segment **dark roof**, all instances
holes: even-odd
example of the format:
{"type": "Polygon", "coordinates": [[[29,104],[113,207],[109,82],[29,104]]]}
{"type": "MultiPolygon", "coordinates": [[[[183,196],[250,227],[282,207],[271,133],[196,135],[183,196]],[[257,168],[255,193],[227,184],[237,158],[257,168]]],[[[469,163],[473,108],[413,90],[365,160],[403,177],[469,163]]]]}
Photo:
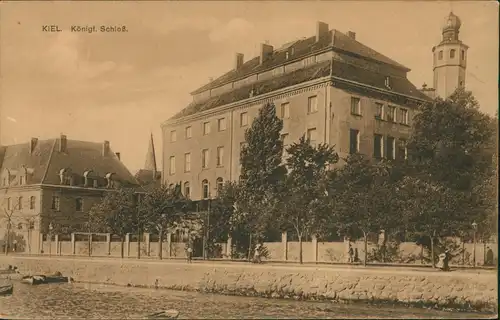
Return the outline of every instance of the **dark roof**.
{"type": "Polygon", "coordinates": [[[192,94],[196,94],[248,76],[253,73],[260,72],[273,67],[276,67],[292,59],[297,59],[306,56],[311,53],[320,51],[330,47],[335,51],[341,51],[390,65],[394,67],[410,71],[408,68],[370,48],[352,38],[337,30],[334,29],[329,32],[328,36],[323,37],[317,43],[315,36],[296,41],[282,50],[278,49],[274,51],[272,56],[262,64],[260,64],[260,55],[248,61],[236,70],[234,69],[207,84],[192,92],[192,94]],[[286,60],[286,52],[293,49],[293,54],[290,59],[286,60]]]}
{"type": "Polygon", "coordinates": [[[152,184],[161,183],[161,172],[156,171],[156,177],[152,177],[154,176],[153,170],[141,169],[134,176],[139,183],[140,185],[144,186],[152,184]]]}
{"type": "MultiPolygon", "coordinates": [[[[74,186],[78,186],[83,183],[83,175],[85,171],[92,170],[91,177],[102,179],[109,173],[114,173],[114,180],[125,186],[139,184],[125,166],[118,158],[114,152],[110,149],[108,155],[103,156],[103,143],[90,142],[73,140],[66,140],[66,152],[59,152],[60,139],[38,140],[32,153],[30,153],[30,143],[28,143],[1,147],[4,151],[0,153],[1,169],[18,170],[23,166],[34,171],[29,176],[28,184],[60,184],[59,173],[61,169],[66,168],[71,169],[72,175],[76,178],[74,186]]],[[[14,185],[17,181],[13,181],[10,185],[14,185]]]]}
{"type": "Polygon", "coordinates": [[[176,119],[231,103],[249,98],[250,89],[254,89],[256,95],[263,94],[283,88],[319,78],[331,76],[386,90],[424,100],[429,100],[429,97],[421,92],[405,77],[391,77],[391,90],[385,86],[385,75],[356,66],[338,61],[324,61],[277,77],[253,83],[243,87],[227,92],[204,101],[193,102],[170,119],[176,119]]]}

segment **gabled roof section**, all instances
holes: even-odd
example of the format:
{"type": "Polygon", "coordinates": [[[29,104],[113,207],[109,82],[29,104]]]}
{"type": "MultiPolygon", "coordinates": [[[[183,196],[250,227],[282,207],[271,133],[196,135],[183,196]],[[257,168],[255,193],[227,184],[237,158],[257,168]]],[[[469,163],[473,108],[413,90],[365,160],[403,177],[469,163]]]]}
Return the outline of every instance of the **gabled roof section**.
{"type": "Polygon", "coordinates": [[[393,66],[406,71],[410,71],[410,69],[361,43],[341,32],[334,29],[329,31],[328,37],[324,37],[317,41],[315,36],[294,41],[286,44],[274,51],[272,56],[261,65],[259,55],[244,63],[240,68],[231,70],[220,77],[190,93],[194,95],[246,77],[254,73],[261,72],[266,70],[306,56],[310,54],[324,50],[330,47],[333,51],[341,51],[350,54],[393,66]],[[287,60],[286,53],[293,51],[293,53],[287,60]]]}
{"type": "Polygon", "coordinates": [[[19,144],[0,147],[2,150],[0,153],[0,165],[2,172],[6,169],[11,170],[18,170],[23,166],[34,170],[30,178],[30,184],[38,184],[42,182],[49,163],[50,157],[56,141],[56,139],[46,140],[38,141],[38,142],[31,153],[29,143],[19,144]]]}
{"type": "MultiPolygon", "coordinates": [[[[4,169],[13,170],[18,170],[23,167],[30,169],[30,175],[28,184],[49,184],[60,185],[60,179],[59,174],[61,170],[66,168],[70,169],[72,173],[83,179],[84,171],[91,170],[93,175],[103,178],[109,173],[114,173],[114,179],[120,182],[124,186],[139,184],[136,180],[111,149],[107,153],[107,155],[103,155],[103,143],[90,142],[73,140],[66,140],[66,152],[60,152],[59,147],[62,139],[50,139],[48,140],[37,140],[32,152],[30,152],[30,143],[11,145],[2,147],[0,162],[2,173],[4,169]]],[[[79,186],[78,182],[75,186],[79,186]]]]}
{"type": "Polygon", "coordinates": [[[256,93],[256,95],[263,94],[304,82],[328,76],[330,73],[330,69],[331,61],[326,61],[324,62],[312,65],[310,67],[302,68],[292,72],[284,74],[280,77],[265,80],[253,83],[248,85],[209,99],[209,100],[198,102],[194,102],[169,119],[175,119],[201,112],[238,101],[249,98],[249,92],[253,89],[256,93]]]}

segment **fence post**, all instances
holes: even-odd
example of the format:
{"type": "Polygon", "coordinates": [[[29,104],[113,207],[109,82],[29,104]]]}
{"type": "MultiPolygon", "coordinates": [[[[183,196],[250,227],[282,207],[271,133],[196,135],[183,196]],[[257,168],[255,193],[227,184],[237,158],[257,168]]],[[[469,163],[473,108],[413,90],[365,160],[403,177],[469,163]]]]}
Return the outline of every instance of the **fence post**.
{"type": "Polygon", "coordinates": [[[55,236],[55,242],[54,240],[55,244],[56,250],[56,255],[61,255],[59,246],[59,236],[57,233],[55,236]]]}
{"type": "Polygon", "coordinates": [[[126,253],[126,257],[129,257],[130,255],[130,233],[127,233],[125,236],[125,241],[126,253]]]}
{"type": "Polygon", "coordinates": [[[76,243],[75,234],[73,233],[71,233],[71,243],[72,255],[75,255],[76,249],[76,243]]]}
{"type": "Polygon", "coordinates": [[[149,256],[150,256],[150,243],[151,245],[150,238],[150,233],[144,233],[144,239],[146,246],[146,255],[149,256]]]}
{"type": "Polygon", "coordinates": [[[230,236],[228,236],[228,238],[226,246],[226,256],[228,259],[232,259],[232,237],[230,236]]]}
{"type": "Polygon", "coordinates": [[[283,261],[287,261],[288,259],[288,253],[287,236],[287,231],[283,231],[282,233],[282,237],[283,255],[283,261]]]}
{"type": "Polygon", "coordinates": [[[43,249],[44,242],[43,239],[43,235],[45,234],[41,233],[39,235],[39,250],[38,250],[40,254],[45,253],[43,249]]]}
{"type": "Polygon", "coordinates": [[[110,255],[111,251],[111,234],[109,233],[106,234],[107,250],[107,255],[110,255]]]}
{"type": "Polygon", "coordinates": [[[171,256],[171,233],[169,232],[166,234],[166,238],[167,242],[166,240],[167,252],[167,257],[170,258],[171,256]]]}
{"type": "Polygon", "coordinates": [[[311,238],[312,238],[313,252],[313,260],[316,264],[318,261],[318,244],[317,237],[316,235],[312,235],[311,238]]]}

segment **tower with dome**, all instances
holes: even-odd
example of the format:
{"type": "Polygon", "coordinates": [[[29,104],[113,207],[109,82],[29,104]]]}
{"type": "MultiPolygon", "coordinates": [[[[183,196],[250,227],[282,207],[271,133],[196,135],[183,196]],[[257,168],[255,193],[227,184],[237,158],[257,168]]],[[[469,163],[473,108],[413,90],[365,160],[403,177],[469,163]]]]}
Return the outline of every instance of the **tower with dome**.
{"type": "Polygon", "coordinates": [[[459,33],[461,25],[461,19],[452,12],[446,17],[442,26],[442,41],[432,49],[433,55],[433,85],[435,97],[448,98],[457,88],[465,86],[466,75],[467,55],[468,46],[463,43],[459,38],[459,33]]]}

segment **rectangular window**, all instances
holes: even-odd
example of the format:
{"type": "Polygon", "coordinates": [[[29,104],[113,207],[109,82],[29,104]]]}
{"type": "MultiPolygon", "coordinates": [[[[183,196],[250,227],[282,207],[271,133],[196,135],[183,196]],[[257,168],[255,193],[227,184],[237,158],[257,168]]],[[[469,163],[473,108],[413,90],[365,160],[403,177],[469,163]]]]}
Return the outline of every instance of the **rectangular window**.
{"type": "Polygon", "coordinates": [[[350,154],[358,153],[359,151],[359,130],[354,129],[350,129],[350,154]]]}
{"type": "Polygon", "coordinates": [[[210,134],[210,122],[204,122],[203,125],[203,135],[207,135],[210,134]]]}
{"type": "Polygon", "coordinates": [[[400,120],[401,124],[408,125],[409,123],[408,114],[408,110],[406,109],[400,109],[400,120]]]}
{"type": "Polygon", "coordinates": [[[375,134],[374,137],[374,151],[373,155],[375,159],[376,158],[379,159],[383,157],[383,136],[378,134],[375,134]]]}
{"type": "Polygon", "coordinates": [[[185,137],[186,139],[190,139],[192,136],[192,128],[193,127],[189,126],[185,128],[185,137]]]}
{"type": "Polygon", "coordinates": [[[351,114],[356,115],[361,115],[361,111],[360,98],[355,97],[351,97],[351,114]]]}
{"type": "Polygon", "coordinates": [[[248,114],[245,112],[244,112],[240,114],[240,127],[243,127],[248,125],[248,114]]]}
{"type": "Polygon", "coordinates": [[[78,212],[82,212],[83,210],[83,199],[81,198],[77,198],[75,199],[75,203],[76,211],[78,212]]]}
{"type": "Polygon", "coordinates": [[[23,197],[19,197],[18,200],[18,209],[21,210],[23,209],[23,197]]]}
{"type": "Polygon", "coordinates": [[[12,206],[11,202],[11,198],[9,198],[11,197],[7,198],[7,210],[11,210],[11,206],[12,206]]]}
{"type": "Polygon", "coordinates": [[[387,121],[394,122],[396,122],[396,108],[393,106],[388,106],[387,119],[387,121]]]}
{"type": "Polygon", "coordinates": [[[286,119],[290,118],[290,110],[289,108],[290,104],[288,103],[284,103],[282,104],[281,105],[281,114],[280,114],[282,119],[286,119]]]}
{"type": "Polygon", "coordinates": [[[221,131],[225,131],[226,129],[226,120],[225,118],[221,118],[219,119],[218,120],[218,129],[219,133],[221,131]]]}
{"type": "Polygon", "coordinates": [[[224,147],[218,147],[217,150],[217,166],[223,166],[224,160],[224,147]]]}
{"type": "Polygon", "coordinates": [[[312,128],[307,130],[307,136],[306,136],[308,140],[309,140],[311,145],[315,146],[316,144],[317,136],[317,132],[316,128],[312,128]]]}
{"type": "Polygon", "coordinates": [[[3,186],[8,186],[8,179],[7,178],[3,178],[3,186]]]}
{"type": "Polygon", "coordinates": [[[375,119],[382,120],[384,119],[384,112],[383,114],[384,109],[384,105],[381,103],[375,103],[375,119]]]}
{"type": "Polygon", "coordinates": [[[172,130],[170,133],[170,141],[172,142],[176,142],[177,138],[176,130],[172,130]]]}
{"type": "Polygon", "coordinates": [[[202,168],[208,168],[209,164],[209,151],[208,149],[204,149],[203,151],[202,149],[202,168]]]}
{"type": "Polygon", "coordinates": [[[404,160],[405,160],[408,158],[407,141],[404,139],[399,139],[398,148],[398,158],[404,160]]]}
{"type": "Polygon", "coordinates": [[[390,160],[394,160],[395,158],[395,138],[391,137],[387,137],[387,151],[386,158],[390,160]]]}
{"type": "Polygon", "coordinates": [[[317,97],[315,96],[313,96],[308,98],[308,114],[314,113],[318,111],[317,101],[317,97]]]}
{"type": "Polygon", "coordinates": [[[175,156],[171,156],[169,159],[169,173],[170,175],[174,175],[176,170],[175,161],[175,156]]]}
{"type": "Polygon", "coordinates": [[[184,158],[184,171],[186,172],[190,172],[191,168],[191,154],[189,153],[185,153],[184,158]]]}
{"type": "Polygon", "coordinates": [[[52,195],[52,200],[51,207],[53,210],[58,211],[60,210],[60,200],[59,196],[54,195],[53,197],[52,195]]]}
{"type": "Polygon", "coordinates": [[[30,199],[30,209],[35,209],[35,204],[36,198],[33,196],[31,196],[30,199]]]}

